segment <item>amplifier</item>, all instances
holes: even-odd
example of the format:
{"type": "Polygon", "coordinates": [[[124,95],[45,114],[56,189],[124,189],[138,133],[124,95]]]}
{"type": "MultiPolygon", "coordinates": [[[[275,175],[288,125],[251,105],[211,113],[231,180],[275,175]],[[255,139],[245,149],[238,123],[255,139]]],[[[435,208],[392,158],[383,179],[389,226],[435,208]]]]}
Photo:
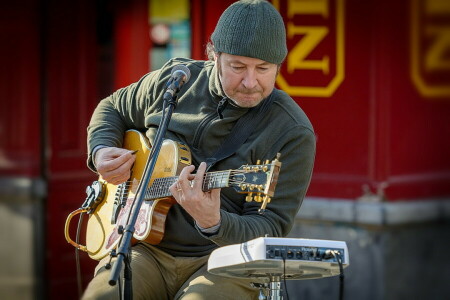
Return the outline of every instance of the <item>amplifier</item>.
{"type": "Polygon", "coordinates": [[[346,243],[342,241],[308,239],[294,238],[283,238],[261,237],[239,244],[224,246],[213,251],[210,256],[208,263],[208,271],[213,274],[231,277],[252,278],[276,276],[281,276],[286,279],[311,279],[320,278],[338,275],[340,272],[340,263],[342,268],[346,268],[349,264],[349,256],[346,243]]]}

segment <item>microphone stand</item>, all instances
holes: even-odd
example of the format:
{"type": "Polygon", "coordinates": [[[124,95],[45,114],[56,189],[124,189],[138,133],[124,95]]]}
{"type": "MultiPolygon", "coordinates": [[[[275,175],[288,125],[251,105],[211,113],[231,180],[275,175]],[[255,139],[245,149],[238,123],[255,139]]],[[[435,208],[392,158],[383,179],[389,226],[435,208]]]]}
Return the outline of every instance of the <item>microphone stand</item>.
{"type": "Polygon", "coordinates": [[[122,265],[125,261],[124,278],[124,286],[121,297],[123,299],[132,299],[132,273],[130,263],[131,239],[135,231],[135,226],[139,212],[143,202],[146,189],[153,173],[166,131],[174,110],[177,104],[177,96],[175,92],[172,97],[164,100],[164,107],[167,100],[168,108],[163,107],[163,115],[152,146],[151,152],[148,160],[147,160],[142,179],[135,197],[132,210],[129,218],[129,222],[125,227],[116,253],[117,259],[112,269],[109,283],[112,287],[116,284],[119,277],[119,274],[122,269],[122,265]],[[164,111],[167,108],[167,115],[164,111]]]}

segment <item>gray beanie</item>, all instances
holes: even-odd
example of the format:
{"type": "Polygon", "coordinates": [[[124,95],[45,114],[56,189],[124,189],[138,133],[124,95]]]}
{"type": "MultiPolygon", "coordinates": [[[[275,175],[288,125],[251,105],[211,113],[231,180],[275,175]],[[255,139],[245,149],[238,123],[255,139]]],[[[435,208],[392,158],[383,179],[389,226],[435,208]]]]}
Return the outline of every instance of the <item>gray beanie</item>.
{"type": "Polygon", "coordinates": [[[268,2],[264,0],[242,0],[232,4],[223,12],[211,37],[212,42],[216,51],[236,55],[257,58],[275,64],[281,64],[287,55],[286,36],[285,28],[283,20],[278,11],[268,2]]]}

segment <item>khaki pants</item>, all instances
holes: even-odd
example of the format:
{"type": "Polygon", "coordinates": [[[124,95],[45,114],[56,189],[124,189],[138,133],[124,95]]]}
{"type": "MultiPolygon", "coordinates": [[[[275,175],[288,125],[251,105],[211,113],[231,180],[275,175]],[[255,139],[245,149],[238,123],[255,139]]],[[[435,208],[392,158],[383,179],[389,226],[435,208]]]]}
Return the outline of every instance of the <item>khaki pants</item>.
{"type": "MultiPolygon", "coordinates": [[[[209,256],[199,257],[174,257],[148,244],[141,243],[133,246],[131,256],[133,299],[153,299],[157,300],[168,299],[198,300],[203,299],[258,299],[258,290],[251,287],[250,283],[254,280],[239,278],[231,278],[210,274],[207,270],[207,261],[209,256]]],[[[119,282],[114,286],[109,286],[110,271],[103,267],[110,257],[105,257],[98,265],[95,271],[95,276],[89,284],[82,299],[119,299],[119,282]]]]}

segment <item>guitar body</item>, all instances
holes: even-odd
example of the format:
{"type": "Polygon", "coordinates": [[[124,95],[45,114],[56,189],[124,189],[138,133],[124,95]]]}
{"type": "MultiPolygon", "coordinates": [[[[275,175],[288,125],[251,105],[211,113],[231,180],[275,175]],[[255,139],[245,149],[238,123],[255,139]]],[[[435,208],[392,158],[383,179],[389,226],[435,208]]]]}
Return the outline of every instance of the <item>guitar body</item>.
{"type": "MultiPolygon", "coordinates": [[[[89,216],[86,238],[86,248],[89,255],[92,259],[99,260],[109,254],[119,243],[121,236],[118,231],[120,225],[125,227],[140,182],[151,150],[150,143],[142,133],[131,129],[125,133],[123,148],[130,150],[136,150],[136,160],[132,169],[131,177],[125,184],[115,185],[108,183],[100,177],[99,180],[103,185],[105,191],[101,202],[89,216]]],[[[164,234],[166,216],[170,208],[175,202],[171,196],[152,200],[145,200],[141,207],[135,226],[135,232],[133,236],[132,245],[142,240],[152,244],[159,244],[164,234]]],[[[163,144],[149,184],[150,187],[155,179],[175,176],[180,173],[183,167],[191,164],[191,154],[188,148],[171,140],[165,140],[163,144]]]]}

